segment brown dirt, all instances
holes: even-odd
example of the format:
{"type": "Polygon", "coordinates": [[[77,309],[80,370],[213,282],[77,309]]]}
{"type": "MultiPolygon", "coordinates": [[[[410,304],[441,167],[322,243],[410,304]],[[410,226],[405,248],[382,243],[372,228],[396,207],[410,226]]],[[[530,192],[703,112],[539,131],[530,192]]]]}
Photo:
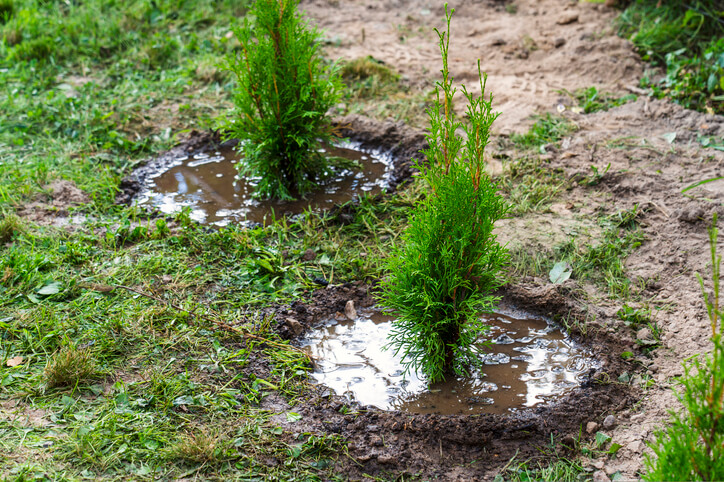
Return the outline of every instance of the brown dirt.
{"type": "MultiPolygon", "coordinates": [[[[573,280],[556,289],[545,279],[527,279],[508,294],[515,301],[552,314],[573,313],[588,320],[589,331],[577,336],[600,352],[611,380],[622,370],[633,371],[635,366],[657,383],[645,390],[630,386],[593,384],[554,406],[518,417],[436,417],[407,415],[370,410],[342,416],[321,399],[302,409],[313,421],[309,429],[342,433],[351,441],[350,455],[358,462],[345,462],[351,476],[413,473],[443,480],[479,480],[492,478],[518,449],[520,460],[550,442],[550,433],[560,440],[581,433],[586,441],[585,425],[590,421],[601,423],[607,413],[617,416],[616,428],[605,431],[624,447],[614,456],[604,457],[603,471],[610,476],[619,471],[625,480],[639,477],[643,466],[644,442],[653,440],[653,430],[667,419],[667,410],[679,405],[671,391],[673,377],[682,373],[681,361],[689,355],[709,351],[708,326],[695,271],[707,273],[709,262],[707,227],[724,198],[724,182],[711,183],[682,194],[681,189],[696,181],[722,175],[724,153],[699,146],[697,135],[724,137],[724,118],[688,111],[671,103],[644,98],[607,112],[587,115],[564,113],[581,128],[550,152],[549,167],[562,169],[572,185],[548,211],[508,221],[499,227],[500,238],[532,248],[550,248],[580,226],[591,226],[594,213],[611,213],[638,206],[646,241],[626,262],[627,273],[641,287],[633,306],[649,304],[662,331],[663,347],[654,352],[652,360],[641,355],[632,332],[615,316],[622,303],[592,286],[575,287],[573,280]],[[576,181],[592,173],[591,165],[602,171],[611,166],[597,186],[581,186],[576,181]],[[636,361],[625,368],[617,356],[627,349],[637,353],[636,361]],[[676,132],[673,144],[662,136],[676,132]]],[[[611,23],[618,12],[601,4],[560,0],[517,0],[517,13],[508,13],[503,1],[464,1],[456,6],[451,43],[451,70],[458,81],[473,83],[476,77],[475,60],[480,57],[500,117],[494,126],[500,135],[527,130],[532,113],[553,112],[559,104],[570,106],[570,98],[558,91],[596,86],[599,90],[621,94],[634,91],[644,67],[628,41],[615,36],[611,23]]],[[[336,0],[304,0],[301,7],[326,32],[328,56],[350,59],[370,55],[397,68],[411,87],[431,88],[431,73],[440,71],[439,53],[432,27],[442,27],[443,6],[420,0],[398,0],[387,2],[336,0]]],[[[583,465],[592,465],[593,459],[582,458],[583,465]]]]}
{"type": "Polygon", "coordinates": [[[39,225],[46,225],[58,227],[70,227],[81,224],[84,220],[79,216],[72,216],[68,209],[91,202],[88,194],[78,188],[70,181],[59,179],[45,187],[45,194],[38,195],[33,201],[20,207],[16,213],[20,217],[39,225]]]}
{"type": "MultiPolygon", "coordinates": [[[[477,83],[476,59],[481,59],[481,69],[488,73],[488,91],[493,93],[496,109],[502,113],[494,126],[500,133],[521,132],[528,128],[531,114],[549,111],[568,98],[560,90],[572,91],[594,85],[604,91],[621,92],[637,83],[644,68],[628,41],[614,35],[611,23],[618,11],[600,4],[562,0],[520,0],[513,2],[486,0],[466,0],[450,4],[456,9],[450,42],[450,71],[457,81],[472,85],[477,83]],[[508,3],[518,8],[514,14],[505,10],[508,3]]],[[[411,86],[429,88],[440,69],[440,55],[433,27],[442,29],[443,2],[432,3],[426,0],[360,1],[338,0],[303,0],[300,5],[323,31],[330,44],[326,50],[330,58],[352,59],[370,55],[397,69],[411,86]]]]}

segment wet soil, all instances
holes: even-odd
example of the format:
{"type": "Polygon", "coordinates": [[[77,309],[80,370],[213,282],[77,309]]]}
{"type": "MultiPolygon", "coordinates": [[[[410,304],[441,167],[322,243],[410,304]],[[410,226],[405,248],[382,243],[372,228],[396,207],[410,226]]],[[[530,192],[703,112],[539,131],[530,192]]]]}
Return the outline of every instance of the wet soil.
{"type": "Polygon", "coordinates": [[[135,202],[142,206],[155,207],[165,214],[179,213],[185,207],[190,208],[190,218],[200,223],[221,226],[229,224],[268,224],[272,219],[300,214],[308,210],[317,211],[328,210],[363,196],[374,196],[389,188],[393,165],[392,158],[380,152],[365,152],[355,149],[355,145],[348,142],[324,149],[324,154],[331,159],[343,159],[349,167],[336,169],[334,177],[323,181],[319,189],[305,197],[294,201],[263,201],[254,198],[255,181],[239,177],[236,164],[239,160],[239,155],[234,149],[228,148],[213,152],[204,152],[178,158],[172,166],[162,165],[156,173],[148,176],[143,189],[135,198],[135,202]]]}
{"type": "MultiPolygon", "coordinates": [[[[583,426],[592,421],[602,422],[605,416],[630,406],[640,395],[637,388],[614,382],[622,373],[635,371],[635,364],[624,361],[619,355],[622,351],[634,349],[633,342],[626,343],[597,330],[584,334],[573,330],[572,337],[589,350],[600,363],[600,367],[589,371],[579,384],[556,402],[503,413],[448,415],[412,413],[395,410],[384,410],[353,402],[320,385],[311,388],[308,400],[294,407],[282,407],[279,400],[268,400],[275,410],[292,409],[302,415],[301,421],[291,423],[281,419],[276,420],[291,432],[309,432],[321,434],[342,434],[349,442],[350,457],[338,459],[339,470],[353,480],[363,479],[363,475],[416,474],[426,479],[459,480],[483,480],[490,477],[516,453],[523,458],[538,456],[538,448],[554,442],[561,451],[575,450],[583,426]]],[[[313,294],[310,304],[298,303],[276,309],[279,332],[303,344],[304,333],[329,317],[339,316],[350,299],[359,307],[370,307],[374,302],[374,288],[362,283],[329,286],[313,294]]],[[[564,313],[569,320],[583,319],[598,309],[574,301],[566,287],[532,283],[508,287],[503,293],[503,311],[517,305],[538,316],[554,318],[564,313]]],[[[581,443],[589,436],[584,431],[581,443]]]]}
{"type": "Polygon", "coordinates": [[[309,208],[328,210],[355,199],[360,195],[375,195],[381,192],[392,193],[402,184],[408,181],[413,171],[414,158],[422,158],[421,151],[427,146],[423,132],[398,122],[377,122],[362,116],[352,115],[335,119],[335,126],[343,140],[339,148],[330,149],[330,153],[362,164],[361,172],[343,171],[309,198],[287,203],[252,200],[253,182],[233,182],[237,172],[233,164],[238,157],[234,150],[238,140],[222,141],[217,132],[192,132],[187,140],[158,157],[146,160],[128,176],[122,180],[116,202],[120,204],[138,203],[164,214],[178,211],[184,206],[192,206],[191,218],[204,223],[223,225],[233,222],[261,222],[273,212],[275,216],[300,213],[309,208]]]}
{"type": "Polygon", "coordinates": [[[414,372],[405,373],[400,356],[386,347],[394,319],[374,309],[357,312],[355,320],[332,318],[308,333],[302,345],[316,361],[316,368],[312,376],[316,381],[353,401],[381,409],[424,414],[458,414],[505,413],[556,401],[586,380],[589,371],[598,365],[588,353],[569,338],[555,325],[544,319],[532,317],[522,312],[491,313],[480,315],[489,329],[480,336],[477,348],[482,366],[471,371],[469,376],[455,377],[430,386],[414,372]]]}

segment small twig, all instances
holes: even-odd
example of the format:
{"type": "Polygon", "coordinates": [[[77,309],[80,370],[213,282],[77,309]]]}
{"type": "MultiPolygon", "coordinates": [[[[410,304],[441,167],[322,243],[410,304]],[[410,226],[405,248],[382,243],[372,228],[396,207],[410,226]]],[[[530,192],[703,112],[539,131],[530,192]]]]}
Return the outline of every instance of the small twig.
{"type": "Polygon", "coordinates": [[[294,346],[280,343],[253,334],[241,328],[236,327],[222,321],[203,314],[192,312],[168,301],[125,285],[112,285],[116,288],[121,288],[161,303],[178,311],[187,313],[191,316],[203,319],[227,331],[240,335],[245,338],[258,341],[280,348],[292,350],[303,355],[312,363],[313,359],[311,355],[294,346]]]}

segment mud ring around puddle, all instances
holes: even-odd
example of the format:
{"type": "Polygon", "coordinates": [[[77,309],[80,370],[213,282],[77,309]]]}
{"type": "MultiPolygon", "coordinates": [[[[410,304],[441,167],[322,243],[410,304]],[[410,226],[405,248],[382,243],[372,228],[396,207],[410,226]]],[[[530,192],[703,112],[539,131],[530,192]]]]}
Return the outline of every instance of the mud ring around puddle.
{"type": "MultiPolygon", "coordinates": [[[[349,456],[337,459],[338,469],[353,479],[367,475],[394,474],[410,474],[443,480],[480,480],[494,476],[514,455],[520,461],[541,455],[540,448],[550,447],[553,440],[560,455],[574,456],[577,443],[594,439],[585,429],[588,422],[601,423],[607,415],[617,413],[635,402],[640,396],[639,390],[616,381],[622,373],[635,371],[634,365],[619,357],[623,351],[637,351],[631,344],[622,343],[603,330],[594,326],[585,333],[575,330],[568,332],[574,340],[589,350],[601,365],[581,385],[554,402],[505,414],[453,415],[418,414],[384,410],[352,403],[321,385],[310,385],[308,396],[291,409],[303,416],[300,421],[282,425],[291,433],[339,434],[348,442],[349,456]]],[[[375,304],[376,287],[357,282],[320,289],[313,294],[311,303],[296,302],[274,310],[280,335],[299,345],[307,332],[338,312],[343,312],[348,299],[360,307],[369,307],[375,304]]],[[[509,286],[500,292],[502,307],[513,307],[541,317],[586,321],[596,309],[573,302],[565,286],[523,284],[509,286]]]]}
{"type": "MultiPolygon", "coordinates": [[[[427,147],[424,132],[411,128],[400,122],[379,122],[357,115],[350,115],[334,120],[333,124],[341,138],[345,138],[354,143],[354,148],[362,152],[380,152],[391,159],[391,167],[385,189],[387,193],[392,193],[401,185],[409,180],[413,172],[413,158],[422,158],[421,151],[427,147]]],[[[146,160],[129,175],[121,181],[116,199],[117,204],[132,204],[147,186],[148,180],[161,173],[168,171],[179,163],[179,159],[184,159],[198,154],[230,149],[236,146],[237,140],[222,141],[219,132],[200,132],[192,131],[187,140],[157,157],[146,160]]],[[[147,205],[142,207],[158,213],[158,208],[147,205]]]]}
{"type": "MultiPolygon", "coordinates": [[[[554,286],[544,281],[529,278],[517,285],[506,287],[501,293],[503,304],[546,318],[557,320],[564,318],[591,327],[584,333],[574,328],[568,334],[593,354],[601,365],[585,382],[555,402],[507,414],[451,415],[417,414],[357,406],[323,386],[310,384],[304,396],[292,408],[278,397],[261,403],[276,412],[292,409],[303,417],[297,422],[277,421],[292,438],[303,433],[341,436],[348,444],[348,456],[341,454],[336,461],[336,471],[351,480],[361,479],[366,475],[412,474],[426,479],[451,480],[483,480],[492,477],[515,456],[520,461],[542,456],[541,448],[556,444],[555,449],[562,456],[575,456],[577,443],[592,440],[594,435],[584,431],[588,422],[601,423],[607,415],[617,413],[640,399],[640,390],[616,381],[621,373],[637,371],[634,363],[624,361],[620,356],[623,351],[638,352],[632,342],[621,341],[604,328],[608,320],[603,310],[576,300],[569,292],[568,283],[554,286]]],[[[375,121],[359,116],[349,116],[336,121],[341,135],[357,142],[361,150],[378,149],[394,156],[394,168],[388,193],[409,179],[413,172],[413,158],[421,158],[420,151],[426,147],[424,134],[401,123],[375,121]]],[[[308,331],[344,308],[348,300],[353,300],[357,306],[369,307],[375,304],[374,292],[377,286],[357,282],[320,289],[311,294],[311,302],[267,306],[261,311],[275,316],[277,332],[297,345],[308,331]]],[[[217,134],[192,133],[189,140],[137,169],[122,182],[117,202],[130,203],[150,173],[157,172],[163,162],[170,164],[180,157],[217,148],[222,145],[217,134]]],[[[267,363],[259,357],[247,370],[265,372],[267,363]]],[[[348,203],[343,209],[336,209],[338,216],[354,216],[354,207],[348,203]]]]}

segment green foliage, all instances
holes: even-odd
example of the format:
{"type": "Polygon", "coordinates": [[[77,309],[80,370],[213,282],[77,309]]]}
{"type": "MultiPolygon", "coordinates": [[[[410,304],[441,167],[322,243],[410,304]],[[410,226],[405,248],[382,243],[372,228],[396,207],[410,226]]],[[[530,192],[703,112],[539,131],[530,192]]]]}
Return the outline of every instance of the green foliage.
{"type": "Polygon", "coordinates": [[[341,76],[348,88],[346,93],[350,98],[355,100],[362,99],[379,98],[393,94],[399,91],[399,75],[382,62],[370,56],[355,59],[351,61],[344,63],[341,68],[341,76]]]}
{"type": "Polygon", "coordinates": [[[548,113],[544,116],[538,116],[535,122],[528,132],[524,134],[515,134],[511,135],[511,139],[516,146],[521,149],[541,148],[547,144],[554,144],[558,142],[567,135],[575,131],[576,127],[572,122],[565,118],[548,113]]]}
{"type": "Polygon", "coordinates": [[[654,481],[679,480],[724,480],[724,343],[722,339],[722,323],[724,316],[719,306],[720,294],[720,274],[721,256],[717,256],[716,247],[718,234],[715,215],[713,225],[709,231],[710,237],[712,268],[712,293],[709,294],[702,277],[697,274],[703,293],[712,334],[712,353],[704,356],[697,355],[684,364],[684,374],[679,380],[681,387],[678,396],[684,407],[684,412],[671,412],[671,425],[656,432],[656,439],[650,446],[657,457],[647,456],[646,463],[648,472],[643,479],[654,481]]]}
{"type": "Polygon", "coordinates": [[[255,18],[254,23],[246,17],[241,26],[233,29],[241,46],[239,51],[227,56],[227,66],[236,78],[238,85],[234,94],[235,111],[225,125],[227,137],[240,139],[239,149],[244,157],[239,164],[240,175],[260,178],[255,192],[255,196],[290,200],[309,192],[318,186],[319,181],[330,174],[329,161],[319,152],[322,141],[330,142],[332,134],[325,112],[339,99],[341,85],[336,67],[323,65],[318,53],[318,32],[302,19],[296,8],[297,0],[256,0],[250,12],[255,18]]]}
{"type": "Polygon", "coordinates": [[[572,96],[575,98],[583,112],[587,114],[602,111],[606,111],[614,107],[616,107],[637,99],[636,94],[628,94],[620,97],[604,92],[599,92],[595,85],[585,89],[581,89],[575,92],[572,96]]]}
{"type": "Polygon", "coordinates": [[[657,82],[644,77],[642,85],[652,88],[657,97],[670,97],[685,107],[716,113],[724,113],[724,16],[721,3],[714,0],[701,0],[689,2],[658,2],[654,0],[638,0],[628,7],[619,20],[619,33],[630,38],[644,59],[666,67],[666,75],[657,82]]]}
{"type": "Polygon", "coordinates": [[[484,150],[489,141],[490,127],[498,115],[492,112],[492,97],[485,99],[485,76],[479,70],[481,95],[477,98],[464,87],[462,91],[469,103],[467,111],[468,124],[464,124],[454,116],[453,99],[456,92],[448,70],[448,51],[451,13],[446,8],[447,32],[438,34],[443,66],[443,80],[437,83],[437,101],[428,111],[430,122],[429,147],[425,152],[429,165],[418,163],[421,178],[429,184],[431,194],[418,204],[401,246],[394,253],[388,265],[390,275],[383,283],[382,303],[397,317],[390,336],[390,345],[403,354],[403,363],[406,367],[423,373],[431,384],[441,380],[452,373],[464,374],[476,357],[474,346],[480,334],[485,328],[479,316],[481,311],[491,311],[498,299],[489,293],[502,285],[497,275],[507,260],[506,250],[498,244],[492,231],[495,222],[506,214],[508,207],[497,191],[497,187],[484,172],[484,150]],[[464,141],[456,132],[462,126],[468,137],[464,141]]]}
{"type": "MultiPolygon", "coordinates": [[[[657,83],[648,83],[658,98],[668,97],[685,107],[698,110],[724,114],[724,39],[718,39],[711,42],[705,47],[704,52],[691,57],[689,52],[685,49],[676,50],[667,54],[665,58],[666,68],[666,76],[657,83]]],[[[642,83],[647,84],[645,78],[642,83]]]]}

